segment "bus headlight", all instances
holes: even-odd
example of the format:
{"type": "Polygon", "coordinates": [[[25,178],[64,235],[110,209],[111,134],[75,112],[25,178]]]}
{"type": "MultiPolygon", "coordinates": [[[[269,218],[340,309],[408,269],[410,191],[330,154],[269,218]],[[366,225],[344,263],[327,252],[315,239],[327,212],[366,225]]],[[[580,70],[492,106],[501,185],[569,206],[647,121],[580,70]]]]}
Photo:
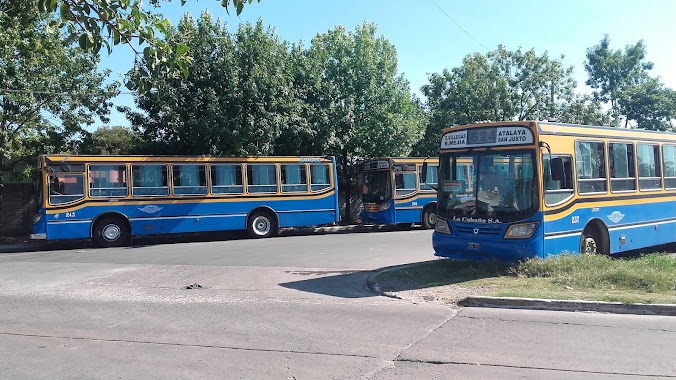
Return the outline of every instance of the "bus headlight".
{"type": "Polygon", "coordinates": [[[435,231],[441,233],[447,234],[451,234],[451,230],[446,220],[437,219],[435,225],[435,231]]]}
{"type": "Polygon", "coordinates": [[[37,224],[41,219],[42,218],[42,214],[36,214],[35,216],[34,214],[33,220],[33,224],[37,224]]]}
{"type": "Polygon", "coordinates": [[[531,222],[529,223],[517,224],[510,226],[505,234],[504,239],[518,238],[528,238],[532,236],[538,226],[539,222],[531,222]]]}
{"type": "Polygon", "coordinates": [[[387,202],[389,203],[384,203],[380,205],[380,211],[384,211],[389,209],[391,205],[391,203],[387,202]]]}

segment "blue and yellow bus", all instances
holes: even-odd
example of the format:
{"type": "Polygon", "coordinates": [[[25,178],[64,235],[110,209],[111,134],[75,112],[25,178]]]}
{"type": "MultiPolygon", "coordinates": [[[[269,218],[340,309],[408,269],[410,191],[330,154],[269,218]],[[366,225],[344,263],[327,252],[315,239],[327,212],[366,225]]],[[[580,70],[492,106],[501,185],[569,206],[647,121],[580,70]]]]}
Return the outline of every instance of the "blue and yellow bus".
{"type": "Polygon", "coordinates": [[[90,238],[103,247],[118,246],[128,243],[132,236],[229,230],[247,230],[252,237],[271,237],[281,228],[332,224],[339,221],[339,214],[336,165],[334,157],[244,157],[240,158],[200,157],[43,155],[39,158],[38,179],[38,210],[30,238],[52,240],[90,238]]]}
{"type": "Polygon", "coordinates": [[[439,183],[437,207],[437,223],[432,239],[436,256],[473,260],[482,259],[517,260],[565,253],[572,254],[589,253],[614,254],[676,241],[676,134],[661,132],[528,121],[516,122],[484,123],[450,128],[443,131],[439,156],[439,183]],[[457,171],[459,163],[473,162],[469,184],[457,171]]]}
{"type": "Polygon", "coordinates": [[[424,228],[434,228],[436,217],[436,180],[438,159],[434,158],[393,158],[389,157],[370,160],[366,161],[363,165],[362,209],[360,217],[363,223],[382,224],[404,224],[421,223],[424,228]],[[423,162],[427,162],[427,183],[419,181],[423,162]]]}

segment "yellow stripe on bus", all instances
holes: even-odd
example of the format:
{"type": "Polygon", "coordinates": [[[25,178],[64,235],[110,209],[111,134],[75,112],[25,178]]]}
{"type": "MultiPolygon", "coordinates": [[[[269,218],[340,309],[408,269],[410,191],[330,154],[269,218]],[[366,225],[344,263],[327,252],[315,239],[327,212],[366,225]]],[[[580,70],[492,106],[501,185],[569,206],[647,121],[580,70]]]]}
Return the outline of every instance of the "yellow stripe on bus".
{"type": "Polygon", "coordinates": [[[155,201],[151,198],[153,197],[135,200],[132,198],[119,198],[119,201],[113,199],[109,202],[101,201],[86,201],[76,206],[66,208],[48,209],[46,211],[48,215],[73,211],[88,207],[121,206],[152,204],[174,204],[197,203],[221,203],[263,201],[279,201],[302,200],[319,199],[329,197],[335,194],[335,189],[329,192],[315,195],[295,196],[286,196],[282,197],[278,196],[262,197],[244,197],[240,196],[236,197],[219,197],[201,198],[197,199],[193,198],[189,198],[173,199],[169,200],[158,197],[155,201]]]}
{"type": "MultiPolygon", "coordinates": [[[[596,202],[592,199],[588,200],[579,201],[571,207],[558,213],[544,215],[544,221],[552,221],[561,219],[566,217],[581,209],[587,209],[617,206],[626,206],[651,203],[671,202],[676,201],[676,196],[671,197],[664,197],[658,198],[650,197],[634,199],[621,199],[609,201],[604,201],[596,202]]],[[[554,212],[554,210],[545,210],[549,212],[554,212]]]]}
{"type": "Polygon", "coordinates": [[[431,194],[427,195],[421,194],[419,195],[414,196],[416,197],[401,199],[395,199],[395,204],[399,204],[408,203],[416,200],[422,198],[435,198],[436,200],[436,194],[431,194]]]}

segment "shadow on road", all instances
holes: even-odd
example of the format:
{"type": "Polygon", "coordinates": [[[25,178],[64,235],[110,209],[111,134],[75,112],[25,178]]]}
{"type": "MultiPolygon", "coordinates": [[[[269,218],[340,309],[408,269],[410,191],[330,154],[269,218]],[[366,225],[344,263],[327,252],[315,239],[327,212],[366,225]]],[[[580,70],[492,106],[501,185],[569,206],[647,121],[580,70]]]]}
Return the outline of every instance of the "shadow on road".
{"type": "Polygon", "coordinates": [[[461,283],[470,280],[504,275],[507,266],[499,263],[483,263],[457,262],[446,260],[439,259],[429,261],[413,263],[367,271],[292,271],[287,273],[307,275],[309,279],[279,284],[280,286],[305,292],[320,294],[343,298],[361,298],[378,296],[382,292],[395,292],[421,289],[432,286],[440,286],[461,283]]]}
{"type": "Polygon", "coordinates": [[[342,298],[363,298],[379,296],[379,293],[375,292],[368,288],[367,284],[367,280],[369,276],[377,272],[377,271],[290,271],[287,273],[298,275],[308,275],[309,279],[278,284],[281,286],[290,289],[342,298]]]}
{"type": "MultiPolygon", "coordinates": [[[[228,241],[246,239],[251,239],[245,231],[218,231],[197,233],[153,235],[133,238],[130,248],[168,244],[175,244],[197,242],[207,242],[228,241]]],[[[87,239],[52,241],[33,241],[24,237],[18,238],[0,238],[0,253],[8,253],[42,251],[51,251],[93,248],[99,248],[96,244],[87,239]]],[[[282,229],[274,239],[287,237],[338,234],[377,233],[423,229],[419,226],[381,225],[347,225],[347,226],[323,227],[291,228],[282,229]]]]}

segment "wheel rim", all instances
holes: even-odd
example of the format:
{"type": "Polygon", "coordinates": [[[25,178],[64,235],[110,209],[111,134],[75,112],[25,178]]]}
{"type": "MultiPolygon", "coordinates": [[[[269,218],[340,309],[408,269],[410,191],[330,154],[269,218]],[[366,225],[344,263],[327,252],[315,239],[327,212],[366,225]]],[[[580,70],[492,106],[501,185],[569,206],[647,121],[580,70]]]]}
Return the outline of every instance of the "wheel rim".
{"type": "Polygon", "coordinates": [[[588,254],[596,254],[597,252],[597,244],[594,238],[590,237],[586,237],[583,241],[583,253],[588,254]]]}
{"type": "Polygon", "coordinates": [[[427,213],[427,222],[429,226],[434,226],[436,223],[436,214],[434,213],[427,213]]]}
{"type": "Polygon", "coordinates": [[[103,228],[102,233],[103,238],[108,241],[115,241],[119,239],[121,235],[121,230],[119,226],[115,224],[108,224],[103,228]]]}
{"type": "Polygon", "coordinates": [[[257,216],[253,221],[253,230],[255,234],[261,236],[265,235],[269,233],[271,229],[271,225],[270,221],[267,217],[263,216],[257,216]]]}

